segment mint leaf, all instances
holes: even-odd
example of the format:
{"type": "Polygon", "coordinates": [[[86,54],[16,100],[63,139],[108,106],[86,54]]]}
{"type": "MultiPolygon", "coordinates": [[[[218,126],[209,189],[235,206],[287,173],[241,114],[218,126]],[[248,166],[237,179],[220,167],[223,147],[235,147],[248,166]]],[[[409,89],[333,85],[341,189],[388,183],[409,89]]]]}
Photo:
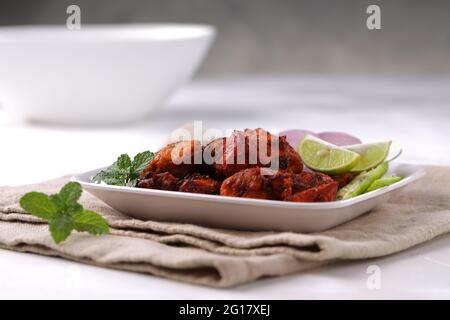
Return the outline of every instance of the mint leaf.
{"type": "Polygon", "coordinates": [[[72,217],[73,221],[74,229],[78,231],[83,231],[87,232],[91,234],[98,235],[104,234],[109,232],[109,227],[105,219],[100,215],[93,211],[89,210],[85,210],[75,213],[72,217]]]}
{"type": "Polygon", "coordinates": [[[77,203],[75,203],[70,206],[65,208],[64,212],[69,215],[72,215],[79,212],[83,211],[83,206],[77,203]]]}
{"type": "Polygon", "coordinates": [[[128,181],[125,185],[125,186],[130,187],[135,187],[137,183],[138,179],[138,176],[135,177],[131,180],[128,181]]]}
{"type": "Polygon", "coordinates": [[[77,202],[73,202],[65,203],[63,199],[60,194],[54,194],[50,196],[51,200],[57,208],[58,213],[59,212],[66,212],[68,213],[80,211],[84,208],[77,202]]]}
{"type": "Polygon", "coordinates": [[[143,151],[145,152],[138,153],[134,158],[132,162],[132,169],[134,173],[138,174],[145,169],[145,168],[155,155],[152,152],[148,151],[143,151]]]}
{"type": "Polygon", "coordinates": [[[93,211],[84,209],[78,202],[82,192],[81,184],[74,182],[68,182],[61,190],[58,194],[54,194],[49,196],[43,193],[35,192],[31,192],[24,195],[20,200],[21,207],[30,214],[37,216],[43,219],[48,220],[49,224],[49,230],[53,239],[57,244],[67,239],[73,230],[84,231],[97,235],[104,234],[109,232],[109,227],[105,219],[100,215],[93,211]]]}
{"type": "Polygon", "coordinates": [[[99,183],[103,182],[110,185],[114,185],[121,186],[125,185],[128,180],[128,176],[129,176],[128,172],[129,171],[125,172],[124,171],[119,169],[113,165],[113,166],[109,167],[105,170],[103,170],[96,174],[92,179],[93,182],[99,183]]]}
{"type": "Polygon", "coordinates": [[[121,185],[124,179],[123,174],[116,169],[111,166],[107,169],[101,171],[95,175],[92,179],[93,182],[95,182],[99,183],[103,181],[104,183],[114,185],[121,185]]]}
{"type": "Polygon", "coordinates": [[[115,164],[117,167],[118,168],[123,170],[128,171],[131,166],[132,162],[130,157],[126,154],[123,154],[119,156],[115,164]]]}
{"type": "Polygon", "coordinates": [[[50,195],[49,197],[51,201],[56,207],[56,211],[59,212],[63,211],[65,207],[65,205],[63,201],[60,197],[59,194],[52,194],[54,195],[50,195]]]}
{"type": "Polygon", "coordinates": [[[54,241],[58,244],[67,239],[68,237],[71,233],[73,229],[73,225],[72,218],[67,215],[61,214],[55,216],[49,220],[49,229],[52,237],[54,241]]]}
{"type": "Polygon", "coordinates": [[[40,218],[48,220],[48,219],[52,218],[57,211],[57,208],[49,196],[43,193],[35,192],[30,192],[21,197],[20,202],[20,206],[27,212],[31,214],[40,218]]]}
{"type": "Polygon", "coordinates": [[[69,182],[61,189],[59,193],[58,193],[61,200],[67,207],[69,207],[73,204],[76,204],[80,197],[81,197],[82,189],[80,184],[76,182],[69,182]]]}
{"type": "Polygon", "coordinates": [[[106,169],[101,171],[95,175],[92,179],[93,182],[99,183],[103,182],[110,185],[127,186],[134,187],[140,174],[152,159],[155,155],[149,151],[145,151],[140,153],[139,153],[134,157],[132,162],[130,157],[126,154],[120,155],[116,161],[111,166],[106,169]]]}

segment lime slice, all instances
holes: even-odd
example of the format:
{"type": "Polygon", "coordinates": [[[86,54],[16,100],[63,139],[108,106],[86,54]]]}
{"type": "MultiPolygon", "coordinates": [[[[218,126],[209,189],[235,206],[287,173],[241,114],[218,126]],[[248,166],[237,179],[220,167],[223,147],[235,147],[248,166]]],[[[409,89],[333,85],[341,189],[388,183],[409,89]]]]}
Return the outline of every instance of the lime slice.
{"type": "Polygon", "coordinates": [[[382,142],[366,144],[361,144],[346,146],[344,148],[351,151],[358,153],[360,156],[359,160],[353,168],[351,168],[351,172],[356,172],[354,173],[365,171],[375,167],[384,161],[388,155],[390,147],[392,142],[388,141],[386,142],[382,142]]]}
{"type": "Polygon", "coordinates": [[[306,166],[316,171],[332,174],[337,174],[349,171],[349,170],[355,166],[360,157],[358,153],[342,148],[310,135],[306,135],[300,143],[298,151],[306,166]]]}

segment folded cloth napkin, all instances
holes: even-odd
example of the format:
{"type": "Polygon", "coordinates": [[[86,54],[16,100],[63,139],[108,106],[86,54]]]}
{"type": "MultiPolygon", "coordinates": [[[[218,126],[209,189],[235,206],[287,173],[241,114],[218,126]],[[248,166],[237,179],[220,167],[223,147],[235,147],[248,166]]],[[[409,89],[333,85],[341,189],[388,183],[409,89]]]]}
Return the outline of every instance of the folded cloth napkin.
{"type": "Polygon", "coordinates": [[[83,233],[73,233],[71,237],[60,245],[54,244],[49,234],[47,224],[38,218],[27,214],[19,207],[18,200],[24,193],[34,190],[52,194],[68,181],[68,176],[39,184],[14,187],[0,187],[0,248],[60,257],[99,266],[146,273],[182,281],[218,287],[227,287],[252,281],[262,277],[291,274],[332,262],[345,259],[361,259],[388,255],[408,248],[450,231],[450,167],[427,167],[427,175],[392,198],[389,202],[354,220],[324,232],[305,234],[286,232],[251,232],[216,229],[187,224],[137,220],[120,214],[85,192],[80,200],[83,205],[104,215],[111,227],[110,234],[98,237],[83,233]]]}

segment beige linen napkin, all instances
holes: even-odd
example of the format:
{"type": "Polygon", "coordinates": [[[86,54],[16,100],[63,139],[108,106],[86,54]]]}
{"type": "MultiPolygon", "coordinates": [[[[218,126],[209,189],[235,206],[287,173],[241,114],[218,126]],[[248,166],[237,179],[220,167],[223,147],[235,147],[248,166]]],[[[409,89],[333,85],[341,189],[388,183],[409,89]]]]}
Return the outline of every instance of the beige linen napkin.
{"type": "Polygon", "coordinates": [[[65,177],[34,185],[0,188],[0,247],[13,250],[54,256],[105,267],[142,272],[177,280],[218,287],[227,287],[252,281],[265,276],[278,276],[298,272],[338,260],[349,259],[361,259],[392,254],[428,240],[450,231],[450,167],[427,167],[427,175],[395,196],[391,201],[378,207],[366,215],[327,231],[313,234],[304,234],[285,232],[251,232],[216,229],[187,224],[136,220],[120,214],[85,192],[80,200],[84,206],[103,214],[111,226],[110,234],[98,237],[76,232],[66,241],[57,246],[52,242],[45,222],[23,212],[18,205],[18,200],[22,194],[34,190],[49,193],[56,192],[69,178],[65,177]]]}

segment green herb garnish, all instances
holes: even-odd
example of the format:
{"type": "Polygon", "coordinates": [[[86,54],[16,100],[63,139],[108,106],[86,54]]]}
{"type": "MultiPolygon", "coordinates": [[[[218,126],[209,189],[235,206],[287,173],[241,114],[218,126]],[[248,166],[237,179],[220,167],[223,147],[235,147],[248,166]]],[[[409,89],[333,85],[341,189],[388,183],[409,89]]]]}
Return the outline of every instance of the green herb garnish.
{"type": "Polygon", "coordinates": [[[27,212],[42,219],[47,220],[49,224],[49,230],[53,239],[57,244],[67,239],[73,230],[81,232],[86,232],[96,235],[101,235],[109,232],[109,227],[105,219],[100,215],[93,211],[84,209],[78,202],[82,192],[81,184],[75,182],[68,182],[57,194],[49,195],[38,192],[30,192],[21,197],[20,202],[20,206],[27,212]]]}
{"type": "Polygon", "coordinates": [[[140,174],[152,159],[154,155],[151,151],[145,151],[136,155],[132,161],[128,154],[123,154],[119,156],[117,160],[110,166],[106,169],[101,171],[95,175],[91,180],[98,183],[103,182],[110,185],[125,186],[134,187],[136,184],[140,174]]]}

